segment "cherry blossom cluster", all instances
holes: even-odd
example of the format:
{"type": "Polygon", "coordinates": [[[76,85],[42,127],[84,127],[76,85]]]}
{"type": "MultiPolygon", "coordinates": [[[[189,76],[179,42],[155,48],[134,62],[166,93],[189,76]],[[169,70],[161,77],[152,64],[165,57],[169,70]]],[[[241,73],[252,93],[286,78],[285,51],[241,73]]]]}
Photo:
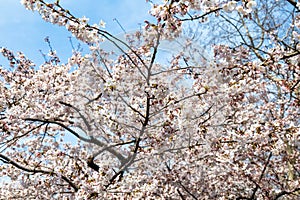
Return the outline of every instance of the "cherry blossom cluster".
{"type": "Polygon", "coordinates": [[[220,11],[231,12],[235,10],[244,15],[250,14],[257,5],[256,1],[252,0],[234,1],[223,0],[213,1],[197,1],[191,0],[187,1],[179,0],[172,0],[170,1],[163,1],[163,3],[154,1],[155,2],[151,1],[152,4],[152,8],[149,13],[157,19],[157,23],[153,24],[147,22],[145,28],[151,32],[155,30],[159,29],[162,33],[167,39],[172,39],[178,37],[182,30],[182,26],[184,21],[189,21],[198,20],[202,22],[206,21],[208,16],[212,14],[218,15],[220,11]]]}
{"type": "Polygon", "coordinates": [[[44,20],[53,24],[56,24],[60,26],[64,26],[78,39],[88,43],[96,43],[104,39],[99,35],[100,28],[105,28],[105,22],[100,20],[99,24],[88,25],[89,19],[84,16],[81,18],[75,18],[70,12],[70,11],[65,9],[60,6],[59,1],[57,1],[54,3],[47,3],[42,0],[21,0],[21,4],[23,4],[26,9],[39,12],[39,13],[44,20]]]}
{"type": "Polygon", "coordinates": [[[243,2],[241,5],[240,4],[239,6],[237,1],[230,1],[224,4],[223,6],[223,10],[227,12],[231,12],[235,10],[239,12],[240,13],[244,14],[251,13],[253,10],[257,5],[256,1],[251,0],[243,2]]]}
{"type": "Polygon", "coordinates": [[[216,0],[212,1],[172,0],[159,2],[151,1],[152,7],[149,13],[157,19],[155,23],[147,21],[143,30],[128,36],[123,42],[100,28],[106,26],[102,20],[99,25],[90,25],[87,17],[77,18],[58,3],[47,3],[41,0],[21,0],[26,9],[39,12],[45,21],[65,27],[77,38],[90,45],[90,51],[87,55],[74,51],[67,63],[62,63],[52,48],[48,60],[38,67],[22,53],[15,53],[3,47],[0,52],[8,61],[8,67],[0,67],[0,175],[9,179],[0,189],[1,195],[11,199],[19,198],[46,199],[277,199],[282,198],[293,199],[299,196],[300,138],[299,106],[300,102],[300,76],[298,42],[299,17],[296,11],[298,5],[291,2],[287,5],[289,28],[285,32],[288,36],[283,36],[276,31],[286,27],[278,23],[270,28],[269,19],[273,12],[265,16],[263,11],[271,6],[283,10],[276,1],[267,5],[262,1],[245,0],[241,1],[216,0]],[[206,48],[212,50],[211,54],[199,56],[202,52],[193,37],[183,37],[185,21],[204,19],[212,16],[213,21],[205,22],[214,25],[214,20],[222,26],[219,33],[220,39],[206,48]],[[184,44],[168,54],[161,51],[159,46],[166,40],[171,46],[171,40],[179,43],[184,40],[184,44]],[[107,52],[101,49],[102,37],[113,43],[121,53],[107,52]]]}

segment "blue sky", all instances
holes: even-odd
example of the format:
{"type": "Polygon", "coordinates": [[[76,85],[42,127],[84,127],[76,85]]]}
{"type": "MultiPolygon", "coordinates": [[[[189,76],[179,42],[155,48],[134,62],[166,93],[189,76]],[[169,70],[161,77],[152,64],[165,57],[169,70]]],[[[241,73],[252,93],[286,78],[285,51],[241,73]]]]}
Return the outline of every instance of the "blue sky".
{"type": "MultiPolygon", "coordinates": [[[[43,59],[38,49],[48,52],[48,48],[44,40],[45,36],[49,36],[53,47],[64,62],[65,62],[72,52],[71,46],[67,38],[72,35],[63,27],[53,25],[42,20],[38,13],[26,10],[21,4],[19,0],[0,0],[0,47],[6,47],[14,51],[22,51],[28,57],[38,64],[42,63],[43,59]]],[[[149,18],[148,10],[151,6],[143,0],[60,0],[61,5],[72,12],[75,16],[80,17],[85,16],[90,18],[90,24],[97,23],[102,19],[106,22],[106,30],[107,30],[114,34],[119,34],[123,32],[117,23],[112,19],[117,18],[126,31],[134,30],[139,28],[139,23],[143,23],[146,18],[149,18]]],[[[7,62],[0,56],[0,65],[7,66],[7,62]]],[[[74,43],[77,43],[74,38],[74,43]]]]}

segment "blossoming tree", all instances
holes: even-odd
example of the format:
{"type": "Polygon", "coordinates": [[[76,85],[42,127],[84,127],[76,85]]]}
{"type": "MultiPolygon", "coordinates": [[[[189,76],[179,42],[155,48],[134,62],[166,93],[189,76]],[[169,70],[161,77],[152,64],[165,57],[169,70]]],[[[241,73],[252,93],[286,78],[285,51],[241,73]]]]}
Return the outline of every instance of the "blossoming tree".
{"type": "MultiPolygon", "coordinates": [[[[143,30],[127,36],[126,40],[120,40],[105,30],[103,21],[100,25],[90,25],[87,18],[78,18],[57,2],[46,2],[42,0],[21,0],[22,4],[29,10],[38,11],[43,19],[56,25],[64,26],[77,38],[90,46],[90,54],[84,55],[75,51],[67,63],[62,63],[52,49],[46,62],[38,67],[22,53],[15,53],[5,48],[0,51],[8,59],[10,66],[0,68],[0,141],[1,147],[0,160],[1,176],[10,177],[9,181],[0,187],[0,196],[9,199],[126,199],[297,199],[300,195],[300,120],[300,74],[299,55],[300,25],[299,4],[292,0],[264,1],[242,0],[238,1],[220,0],[178,0],[148,1],[153,5],[149,13],[154,17],[153,23],[146,21],[143,30]],[[161,62],[160,46],[163,41],[175,41],[180,38],[189,23],[198,23],[200,29],[207,31],[206,38],[200,38],[202,44],[207,41],[213,51],[210,60],[196,56],[198,50],[191,39],[187,39],[182,47],[169,56],[168,62],[161,62]],[[103,41],[111,43],[121,54],[103,51],[103,41]],[[78,138],[78,143],[66,141],[69,135],[78,138]]],[[[195,29],[190,28],[194,36],[199,32],[195,29]]]]}

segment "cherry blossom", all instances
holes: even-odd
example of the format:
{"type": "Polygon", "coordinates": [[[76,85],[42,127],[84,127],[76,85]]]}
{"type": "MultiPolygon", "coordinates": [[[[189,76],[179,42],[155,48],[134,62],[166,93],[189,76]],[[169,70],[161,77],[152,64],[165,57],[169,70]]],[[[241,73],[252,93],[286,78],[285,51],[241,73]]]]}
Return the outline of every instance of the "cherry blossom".
{"type": "Polygon", "coordinates": [[[105,23],[100,19],[100,24],[90,25],[88,16],[75,16],[57,1],[53,3],[40,0],[21,0],[25,8],[39,13],[44,20],[53,24],[66,27],[75,37],[89,45],[89,53],[74,51],[67,63],[62,63],[55,51],[51,48],[45,62],[38,67],[21,52],[13,52],[6,48],[1,49],[2,56],[8,60],[8,66],[0,67],[0,148],[0,175],[9,179],[0,187],[1,195],[9,199],[23,198],[36,199],[281,199],[299,199],[300,135],[299,107],[300,103],[299,24],[298,4],[292,1],[230,1],[226,0],[204,1],[185,0],[157,1],[146,1],[153,6],[149,12],[153,19],[145,22],[143,29],[127,36],[125,40],[121,40],[105,30],[105,23]],[[108,52],[101,48],[104,41],[112,44],[119,52],[108,52]],[[162,51],[164,43],[173,51],[166,53],[162,51]],[[196,21],[200,28],[188,28],[196,21]]]}

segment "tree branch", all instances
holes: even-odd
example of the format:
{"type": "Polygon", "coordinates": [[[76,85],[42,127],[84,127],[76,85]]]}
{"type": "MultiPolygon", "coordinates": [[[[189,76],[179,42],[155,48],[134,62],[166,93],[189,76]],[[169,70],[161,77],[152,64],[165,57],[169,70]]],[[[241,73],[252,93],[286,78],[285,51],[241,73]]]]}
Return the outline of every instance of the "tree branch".
{"type": "MultiPolygon", "coordinates": [[[[86,138],[81,136],[76,132],[62,123],[55,121],[50,121],[52,120],[43,119],[27,118],[24,120],[31,121],[40,122],[54,124],[59,126],[70,132],[72,134],[79,139],[85,142],[91,143],[96,145],[99,146],[103,147],[107,147],[107,144],[104,143],[91,136],[88,137],[90,138],[86,138]]],[[[112,148],[108,148],[107,151],[111,153],[111,154],[115,156],[119,159],[121,163],[124,163],[126,159],[124,156],[114,149],[112,148]]]]}
{"type": "Polygon", "coordinates": [[[64,175],[60,175],[52,171],[50,171],[34,169],[27,168],[21,165],[9,158],[2,154],[0,154],[0,158],[4,160],[1,160],[6,162],[4,163],[10,164],[19,169],[27,172],[34,173],[34,174],[39,173],[48,175],[52,176],[54,175],[58,177],[60,177],[70,185],[75,191],[76,193],[79,189],[80,188],[76,185],[69,179],[65,176],[64,175]]]}
{"type": "Polygon", "coordinates": [[[292,195],[296,192],[300,191],[300,188],[297,188],[289,192],[287,191],[283,191],[277,194],[274,199],[275,199],[275,200],[280,198],[281,197],[285,195],[292,195]]]}
{"type": "Polygon", "coordinates": [[[181,21],[191,21],[203,18],[208,15],[212,13],[214,13],[222,9],[223,8],[215,8],[217,9],[210,10],[210,11],[199,16],[196,16],[188,18],[178,19],[181,21]]]}
{"type": "MultiPolygon", "coordinates": [[[[185,191],[194,199],[197,200],[198,198],[187,189],[182,183],[179,179],[178,175],[175,176],[178,178],[177,184],[178,183],[184,190],[185,191]]],[[[168,171],[171,172],[172,170],[169,165],[165,162],[165,166],[166,166],[168,171]]],[[[185,198],[182,198],[182,194],[180,195],[183,200],[185,198]]],[[[178,192],[180,191],[178,190],[177,190],[178,192]]]]}
{"type": "Polygon", "coordinates": [[[268,165],[272,156],[272,152],[270,152],[270,153],[267,160],[261,173],[260,177],[257,184],[256,182],[255,184],[256,186],[253,190],[253,192],[250,198],[248,199],[255,199],[255,195],[257,191],[259,188],[259,187],[258,183],[260,183],[260,182],[264,175],[268,165]]]}

